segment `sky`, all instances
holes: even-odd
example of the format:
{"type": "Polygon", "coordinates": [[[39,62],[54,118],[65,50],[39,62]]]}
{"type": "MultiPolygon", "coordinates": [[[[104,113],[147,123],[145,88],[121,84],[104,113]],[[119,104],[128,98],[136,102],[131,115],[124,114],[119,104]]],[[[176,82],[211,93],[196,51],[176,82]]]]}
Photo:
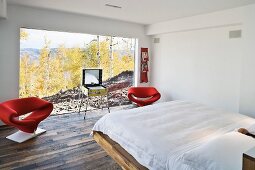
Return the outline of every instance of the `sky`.
{"type": "Polygon", "coordinates": [[[64,44],[66,48],[77,47],[81,47],[81,48],[85,47],[85,44],[87,44],[93,40],[93,39],[97,39],[97,36],[95,35],[79,33],[71,33],[65,32],[51,31],[43,30],[29,29],[21,28],[24,29],[28,34],[28,39],[26,40],[21,40],[20,43],[20,48],[34,48],[41,49],[44,47],[45,41],[45,37],[47,37],[47,40],[50,40],[50,48],[56,48],[64,44]]]}
{"type": "MultiPolygon", "coordinates": [[[[20,49],[28,48],[41,49],[45,46],[45,39],[46,37],[49,42],[50,40],[50,48],[57,48],[61,45],[65,45],[66,48],[75,48],[73,47],[85,48],[87,44],[88,44],[93,40],[97,40],[97,35],[88,34],[80,33],[76,33],[64,32],[56,31],[40,30],[34,29],[20,28],[22,29],[26,32],[28,33],[28,38],[25,40],[20,40],[20,49]]],[[[130,47],[134,50],[135,46],[134,44],[136,40],[137,39],[131,38],[114,37],[113,43],[115,48],[120,48],[124,49],[126,47],[127,43],[131,45],[130,47]],[[131,44],[129,43],[132,42],[131,44]]],[[[99,37],[100,41],[106,40],[107,36],[101,36],[99,37]]]]}

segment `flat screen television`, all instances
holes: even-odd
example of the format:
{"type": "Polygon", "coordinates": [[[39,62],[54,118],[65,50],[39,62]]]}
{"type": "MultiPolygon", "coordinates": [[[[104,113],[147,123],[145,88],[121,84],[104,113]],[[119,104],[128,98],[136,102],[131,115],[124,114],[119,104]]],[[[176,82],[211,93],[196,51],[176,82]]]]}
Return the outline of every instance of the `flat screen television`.
{"type": "Polygon", "coordinates": [[[102,85],[102,69],[83,69],[82,72],[82,85],[86,87],[94,86],[98,86],[102,85]]]}

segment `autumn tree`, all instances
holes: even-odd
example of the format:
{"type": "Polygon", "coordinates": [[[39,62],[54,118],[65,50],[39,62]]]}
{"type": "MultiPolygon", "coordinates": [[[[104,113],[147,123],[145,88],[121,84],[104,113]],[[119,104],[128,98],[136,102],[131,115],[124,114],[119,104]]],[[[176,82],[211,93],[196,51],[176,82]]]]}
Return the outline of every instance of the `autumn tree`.
{"type": "Polygon", "coordinates": [[[26,29],[21,28],[20,31],[20,40],[27,40],[29,35],[25,30],[26,29]]]}
{"type": "Polygon", "coordinates": [[[19,90],[20,97],[27,97],[31,95],[32,92],[33,94],[32,78],[34,70],[34,67],[32,63],[31,62],[30,56],[27,54],[25,54],[25,55],[21,57],[20,62],[20,77],[19,82],[20,92],[19,90]]]}
{"type": "Polygon", "coordinates": [[[103,41],[101,42],[100,43],[100,56],[101,62],[100,60],[101,66],[101,67],[103,70],[103,79],[102,77],[103,81],[104,81],[108,79],[109,79],[110,75],[110,67],[109,52],[109,42],[107,41],[103,41]]]}
{"type": "Polygon", "coordinates": [[[85,67],[90,68],[97,68],[99,67],[98,62],[99,64],[98,60],[97,51],[98,53],[98,49],[97,42],[96,41],[92,41],[85,50],[85,52],[84,50],[86,57],[87,55],[86,61],[84,61],[85,63],[85,67]]]}
{"type": "Polygon", "coordinates": [[[39,61],[38,66],[36,72],[37,77],[36,78],[37,83],[36,84],[36,88],[38,92],[38,96],[43,97],[48,95],[48,86],[50,82],[51,81],[49,75],[50,77],[50,61],[51,63],[50,56],[50,51],[49,44],[50,46],[50,42],[45,36],[45,43],[44,47],[40,50],[40,54],[38,59],[39,61]]]}
{"type": "Polygon", "coordinates": [[[83,60],[86,58],[84,52],[81,48],[72,48],[66,50],[66,59],[64,60],[65,64],[64,68],[67,80],[68,83],[67,88],[73,88],[79,86],[81,83],[82,69],[84,64],[85,63],[83,62],[87,60],[83,60]]]}
{"type": "Polygon", "coordinates": [[[49,65],[50,63],[49,69],[50,67],[49,76],[49,82],[47,91],[48,95],[53,95],[60,91],[61,90],[65,90],[67,89],[66,85],[66,81],[64,77],[64,70],[63,63],[63,59],[61,55],[58,55],[59,53],[56,54],[52,55],[51,54],[50,61],[49,65]]]}

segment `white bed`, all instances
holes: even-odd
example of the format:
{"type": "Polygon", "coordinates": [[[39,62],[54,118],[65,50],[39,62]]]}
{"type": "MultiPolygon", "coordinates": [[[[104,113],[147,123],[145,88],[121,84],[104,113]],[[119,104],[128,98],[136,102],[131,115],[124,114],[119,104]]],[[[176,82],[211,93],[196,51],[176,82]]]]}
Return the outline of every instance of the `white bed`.
{"type": "Polygon", "coordinates": [[[142,165],[150,169],[190,170],[192,168],[183,163],[183,155],[204,143],[209,141],[226,133],[241,127],[247,127],[254,123],[255,123],[255,120],[249,117],[236,113],[231,113],[206,107],[206,106],[199,104],[182,101],[174,101],[168,102],[160,103],[140,108],[120,111],[108,114],[103,117],[97,122],[93,128],[93,131],[99,131],[107,135],[121,146],[130,154],[142,165]]]}

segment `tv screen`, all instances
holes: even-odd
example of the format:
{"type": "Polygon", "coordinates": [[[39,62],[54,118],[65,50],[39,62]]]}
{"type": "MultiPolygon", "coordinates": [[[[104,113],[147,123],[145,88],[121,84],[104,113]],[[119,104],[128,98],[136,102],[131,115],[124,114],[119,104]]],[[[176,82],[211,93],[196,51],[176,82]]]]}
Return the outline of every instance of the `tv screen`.
{"type": "Polygon", "coordinates": [[[92,86],[101,85],[102,83],[102,69],[83,69],[82,84],[82,85],[87,86],[92,86]]]}

